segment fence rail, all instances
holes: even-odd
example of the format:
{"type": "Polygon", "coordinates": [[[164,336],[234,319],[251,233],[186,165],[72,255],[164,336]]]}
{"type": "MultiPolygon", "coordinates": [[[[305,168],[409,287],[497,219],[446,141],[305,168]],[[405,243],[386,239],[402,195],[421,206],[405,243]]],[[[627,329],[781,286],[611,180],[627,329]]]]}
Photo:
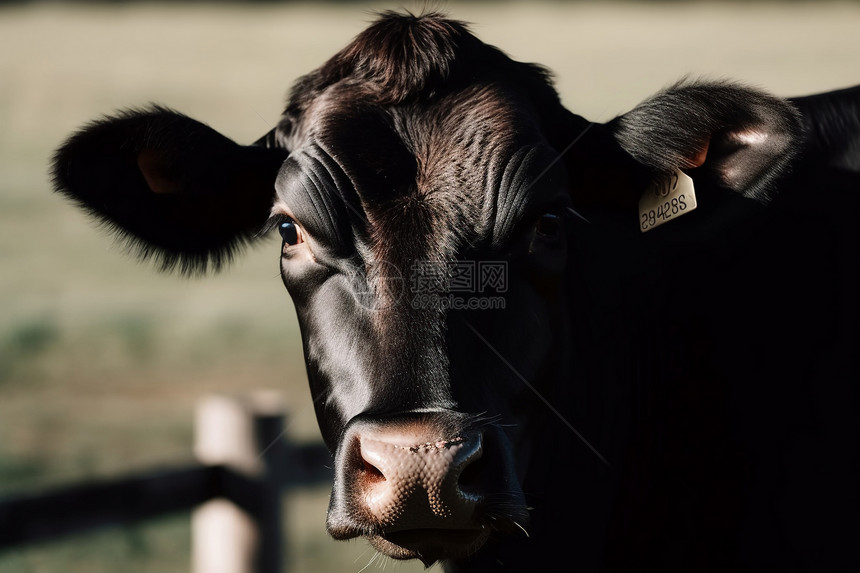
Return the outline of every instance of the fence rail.
{"type": "Polygon", "coordinates": [[[44,492],[0,496],[0,550],[74,535],[102,527],[127,524],[176,512],[192,510],[192,571],[211,573],[280,573],[285,571],[282,553],[283,525],[281,510],[281,493],[290,489],[331,482],[330,456],[322,444],[298,444],[285,439],[284,412],[270,396],[240,397],[213,396],[203,400],[198,408],[195,429],[195,452],[199,462],[176,468],[162,468],[114,479],[81,483],[44,492]]]}

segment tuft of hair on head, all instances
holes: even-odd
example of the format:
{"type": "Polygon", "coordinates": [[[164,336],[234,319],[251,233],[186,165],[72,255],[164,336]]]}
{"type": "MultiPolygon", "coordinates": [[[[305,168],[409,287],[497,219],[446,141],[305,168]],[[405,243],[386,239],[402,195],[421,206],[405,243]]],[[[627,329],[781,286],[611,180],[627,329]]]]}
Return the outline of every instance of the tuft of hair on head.
{"type": "Polygon", "coordinates": [[[335,86],[343,86],[345,91],[336,93],[331,102],[342,109],[354,108],[357,103],[382,106],[410,105],[417,103],[429,103],[480,83],[502,85],[527,95],[538,110],[553,109],[560,104],[550,71],[541,65],[514,61],[501,50],[482,41],[472,34],[467,23],[449,18],[444,14],[436,11],[421,13],[386,11],[378,14],[378,19],[318,69],[298,79],[289,92],[286,107],[276,131],[286,147],[302,135],[302,117],[322,93],[335,86]]]}
{"type": "Polygon", "coordinates": [[[416,97],[432,97],[437,86],[446,85],[457,73],[460,66],[481,42],[470,33],[466,24],[446,17],[437,11],[417,15],[407,12],[386,11],[379,14],[379,19],[361,33],[346,47],[329,60],[319,71],[322,83],[329,85],[349,76],[376,87],[381,96],[390,103],[401,103],[416,97]]]}

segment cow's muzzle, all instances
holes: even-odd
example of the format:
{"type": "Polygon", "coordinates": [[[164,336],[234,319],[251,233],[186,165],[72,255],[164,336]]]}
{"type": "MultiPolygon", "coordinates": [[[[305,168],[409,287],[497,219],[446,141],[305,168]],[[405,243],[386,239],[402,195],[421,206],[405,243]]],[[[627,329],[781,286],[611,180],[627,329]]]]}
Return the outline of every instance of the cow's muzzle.
{"type": "Polygon", "coordinates": [[[336,474],[327,523],[330,534],[339,540],[365,535],[379,552],[396,559],[418,558],[428,565],[438,560],[464,557],[478,550],[495,529],[510,529],[510,525],[522,525],[526,518],[522,496],[496,433],[488,428],[470,428],[463,423],[453,423],[450,415],[423,415],[395,419],[354,421],[349,426],[336,456],[336,474]]]}

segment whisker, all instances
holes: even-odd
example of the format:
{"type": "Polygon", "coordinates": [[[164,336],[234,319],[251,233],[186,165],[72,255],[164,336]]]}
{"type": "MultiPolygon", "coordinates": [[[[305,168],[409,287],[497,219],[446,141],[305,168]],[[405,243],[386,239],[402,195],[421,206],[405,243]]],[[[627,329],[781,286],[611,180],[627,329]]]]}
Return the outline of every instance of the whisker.
{"type": "Polygon", "coordinates": [[[366,550],[361,553],[354,559],[353,563],[355,564],[358,560],[363,558],[367,553],[370,548],[368,547],[366,550]]]}
{"type": "Polygon", "coordinates": [[[527,538],[531,537],[530,536],[526,529],[520,524],[518,522],[511,520],[511,523],[520,529],[526,537],[527,538]]]}
{"type": "Polygon", "coordinates": [[[375,551],[374,555],[373,555],[365,566],[356,573],[361,573],[367,569],[381,554],[379,551],[375,551]]]}

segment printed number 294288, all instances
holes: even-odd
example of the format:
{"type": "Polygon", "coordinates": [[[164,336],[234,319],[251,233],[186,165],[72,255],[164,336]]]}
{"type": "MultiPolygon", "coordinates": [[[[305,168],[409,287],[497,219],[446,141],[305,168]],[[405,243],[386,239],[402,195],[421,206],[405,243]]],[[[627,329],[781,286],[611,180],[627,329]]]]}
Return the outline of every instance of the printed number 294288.
{"type": "Polygon", "coordinates": [[[677,197],[674,197],[670,200],[665,201],[656,207],[640,214],[640,227],[643,232],[655,226],[660,222],[664,222],[681,213],[687,209],[686,195],[682,194],[677,197]]]}
{"type": "Polygon", "coordinates": [[[655,181],[646,189],[639,202],[640,230],[645,232],[696,209],[697,205],[695,190],[692,179],[678,168],[672,173],[655,181]]]}

